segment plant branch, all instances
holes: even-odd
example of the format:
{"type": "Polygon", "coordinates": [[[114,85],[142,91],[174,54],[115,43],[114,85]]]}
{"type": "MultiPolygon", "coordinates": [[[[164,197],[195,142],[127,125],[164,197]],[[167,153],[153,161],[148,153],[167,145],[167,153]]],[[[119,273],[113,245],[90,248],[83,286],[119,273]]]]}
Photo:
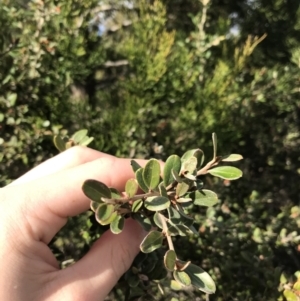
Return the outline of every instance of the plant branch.
{"type": "Polygon", "coordinates": [[[207,172],[211,167],[215,166],[219,163],[220,159],[220,157],[216,157],[214,158],[210,161],[202,168],[197,172],[197,176],[203,175],[208,173],[207,172]]]}
{"type": "Polygon", "coordinates": [[[174,247],[171,236],[168,233],[168,229],[166,221],[166,217],[160,213],[158,213],[159,216],[162,223],[163,230],[166,236],[168,242],[169,248],[169,249],[174,251],[174,247]]]}
{"type": "Polygon", "coordinates": [[[142,194],[138,194],[132,197],[125,197],[117,199],[106,199],[106,201],[104,202],[111,203],[123,203],[134,202],[140,199],[141,199],[153,196],[160,196],[160,194],[158,192],[153,191],[146,193],[142,194]]]}

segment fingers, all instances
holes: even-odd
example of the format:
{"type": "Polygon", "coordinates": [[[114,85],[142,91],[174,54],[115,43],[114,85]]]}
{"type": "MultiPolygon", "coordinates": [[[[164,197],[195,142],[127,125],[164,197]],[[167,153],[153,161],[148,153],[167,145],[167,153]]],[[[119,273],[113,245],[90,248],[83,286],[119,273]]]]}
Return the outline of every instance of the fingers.
{"type": "MultiPolygon", "coordinates": [[[[126,181],[130,178],[134,176],[129,159],[120,159],[110,156],[97,159],[93,161],[71,168],[62,171],[27,183],[22,185],[18,185],[17,191],[14,186],[9,186],[5,188],[4,200],[7,204],[7,207],[14,212],[17,221],[21,223],[28,223],[25,228],[30,230],[28,235],[34,235],[34,239],[48,243],[65,223],[68,216],[74,216],[88,209],[90,201],[83,193],[81,188],[84,181],[88,179],[97,179],[110,187],[114,187],[123,192],[126,181]]],[[[139,161],[141,165],[147,161],[139,161]]],[[[24,225],[20,225],[24,229],[24,225]]]]}
{"type": "Polygon", "coordinates": [[[118,280],[129,268],[134,258],[139,253],[139,245],[146,234],[138,224],[132,220],[127,220],[124,229],[121,234],[116,235],[108,231],[99,239],[88,253],[78,262],[72,266],[62,271],[60,276],[57,280],[57,285],[65,287],[67,291],[72,291],[72,286],[76,284],[78,300],[103,300],[116,284],[118,280]]]}
{"type": "Polygon", "coordinates": [[[96,151],[87,147],[76,146],[69,149],[42,163],[25,174],[10,184],[10,186],[14,185],[21,184],[46,176],[72,167],[80,165],[84,163],[92,161],[98,158],[105,157],[111,157],[110,155],[96,151]]]}

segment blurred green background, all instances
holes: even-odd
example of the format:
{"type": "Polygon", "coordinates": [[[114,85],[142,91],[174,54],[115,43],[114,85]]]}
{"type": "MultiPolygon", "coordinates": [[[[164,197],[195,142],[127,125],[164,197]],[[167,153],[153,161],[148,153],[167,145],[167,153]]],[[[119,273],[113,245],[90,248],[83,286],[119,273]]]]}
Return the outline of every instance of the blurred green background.
{"type": "MultiPolygon", "coordinates": [[[[218,136],[219,155],[239,152],[245,159],[237,165],[245,172],[243,178],[235,182],[221,181],[206,177],[206,186],[218,192],[221,204],[208,211],[200,210],[194,212],[200,237],[180,238],[175,241],[182,256],[201,266],[212,275],[217,285],[217,294],[208,297],[197,291],[172,292],[168,290],[165,296],[155,295],[156,300],[238,300],[300,300],[296,293],[292,299],[288,295],[295,280],[295,273],[300,270],[300,206],[299,202],[300,142],[300,6],[299,0],[113,0],[1,0],[0,7],[0,181],[2,187],[42,161],[57,154],[52,142],[52,136],[56,134],[70,134],[85,127],[95,139],[90,147],[121,157],[164,158],[175,153],[180,155],[190,148],[202,148],[208,161],[212,153],[211,133],[216,132],[218,136]]],[[[80,258],[99,234],[87,214],[71,220],[53,241],[52,246],[62,264],[80,258]]],[[[121,291],[115,290],[107,300],[123,300],[121,291]]]]}

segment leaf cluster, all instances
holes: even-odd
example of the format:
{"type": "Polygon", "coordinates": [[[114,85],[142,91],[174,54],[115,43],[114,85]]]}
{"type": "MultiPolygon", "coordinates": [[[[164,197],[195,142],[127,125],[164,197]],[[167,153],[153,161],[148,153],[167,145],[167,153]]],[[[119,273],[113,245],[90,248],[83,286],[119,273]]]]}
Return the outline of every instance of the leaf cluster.
{"type": "Polygon", "coordinates": [[[165,239],[168,246],[163,259],[163,264],[156,265],[158,261],[151,260],[153,269],[147,270],[141,262],[137,262],[133,274],[128,276],[129,286],[136,288],[140,283],[141,289],[146,285],[142,282],[165,277],[167,271],[172,272],[175,281],[178,285],[183,287],[191,285],[206,293],[210,294],[215,292],[215,284],[208,273],[190,262],[183,261],[178,258],[172,240],[173,236],[187,236],[192,234],[197,235],[197,231],[193,225],[194,221],[193,217],[187,214],[187,208],[198,206],[211,207],[218,203],[217,194],[210,190],[205,189],[201,179],[203,175],[208,174],[229,180],[237,179],[242,176],[241,170],[232,166],[225,166],[215,167],[222,162],[232,162],[242,159],[241,155],[234,154],[226,156],[217,156],[217,136],[213,134],[214,157],[204,166],[204,153],[200,148],[187,151],[182,157],[171,155],[166,161],[161,171],[161,163],[155,159],[150,159],[144,167],[140,166],[136,161],[132,159],[131,164],[135,177],[126,182],[124,194],[116,189],[94,179],[89,179],[84,182],[82,188],[85,195],[91,200],[90,207],[95,213],[95,218],[100,225],[109,225],[112,232],[117,235],[123,231],[126,218],[130,217],[137,221],[148,233],[140,244],[140,249],[143,253],[148,254],[164,246],[165,239]],[[165,271],[161,270],[164,266],[165,271]]]}
{"type": "Polygon", "coordinates": [[[78,145],[85,146],[89,145],[94,139],[95,138],[87,136],[88,130],[84,129],[83,129],[76,132],[70,137],[66,136],[56,135],[53,137],[53,141],[56,148],[61,152],[65,151],[65,150],[70,148],[70,147],[78,145]]]}

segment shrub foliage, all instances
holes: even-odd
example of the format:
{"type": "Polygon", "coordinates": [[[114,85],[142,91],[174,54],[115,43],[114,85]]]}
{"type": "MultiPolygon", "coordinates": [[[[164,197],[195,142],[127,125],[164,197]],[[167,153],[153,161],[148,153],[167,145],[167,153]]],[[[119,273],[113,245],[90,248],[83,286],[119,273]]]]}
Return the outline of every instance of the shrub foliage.
{"type": "MultiPolygon", "coordinates": [[[[241,1],[195,0],[154,1],[38,0],[2,0],[0,5],[0,178],[2,187],[42,161],[57,153],[51,141],[53,135],[70,135],[85,127],[94,138],[91,147],[119,156],[166,159],[173,154],[183,154],[189,149],[202,148],[205,154],[212,148],[211,133],[218,133],[218,145],[223,154],[241,153],[245,159],[239,165],[244,177],[236,182],[207,175],[203,181],[206,189],[217,190],[220,203],[206,210],[199,207],[192,210],[199,236],[190,235],[188,241],[176,238],[174,242],[179,258],[187,258],[203,268],[211,275],[217,286],[216,292],[209,300],[297,300],[298,287],[294,273],[300,269],[299,256],[299,232],[300,218],[299,195],[299,125],[300,111],[299,90],[300,46],[298,37],[300,29],[300,10],[298,1],[270,0],[241,1]]],[[[98,227],[94,217],[89,212],[72,220],[57,236],[51,245],[63,267],[71,260],[79,259],[106,227],[98,227]]],[[[196,291],[178,292],[167,287],[162,298],[154,288],[150,293],[158,300],[185,300],[205,297],[196,291]]],[[[110,298],[122,301],[122,280],[110,298]]]]}

